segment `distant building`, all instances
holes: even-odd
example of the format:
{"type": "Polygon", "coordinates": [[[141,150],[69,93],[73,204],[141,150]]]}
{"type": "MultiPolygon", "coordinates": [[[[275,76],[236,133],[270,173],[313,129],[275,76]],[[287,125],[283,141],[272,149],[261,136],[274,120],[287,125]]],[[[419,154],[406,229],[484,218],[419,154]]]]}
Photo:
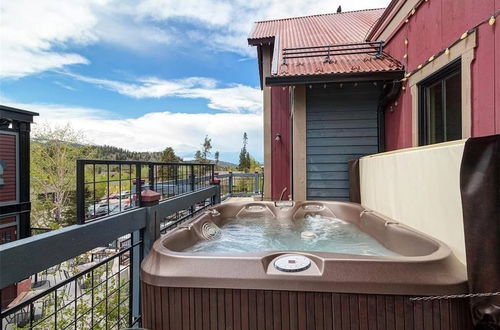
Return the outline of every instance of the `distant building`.
{"type": "MultiPolygon", "coordinates": [[[[4,106],[0,105],[0,245],[13,241],[30,236],[30,126],[36,113],[4,106]]],[[[18,289],[18,285],[10,286],[1,290],[2,306],[7,304],[18,295],[18,291],[27,289],[24,283],[18,289]]]]}

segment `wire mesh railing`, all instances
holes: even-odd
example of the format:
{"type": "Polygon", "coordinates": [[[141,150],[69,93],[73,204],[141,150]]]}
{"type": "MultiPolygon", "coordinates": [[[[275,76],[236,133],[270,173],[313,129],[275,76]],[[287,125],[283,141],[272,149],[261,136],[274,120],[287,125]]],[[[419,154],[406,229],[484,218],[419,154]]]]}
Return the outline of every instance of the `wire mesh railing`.
{"type": "Polygon", "coordinates": [[[143,162],[135,161],[82,160],[77,160],[77,223],[81,224],[107,215],[119,213],[140,207],[141,203],[141,192],[148,189],[153,190],[161,195],[160,200],[165,200],[175,196],[195,191],[209,186],[214,176],[214,164],[178,163],[143,162]]]}
{"type": "Polygon", "coordinates": [[[145,230],[153,222],[159,222],[162,234],[167,232],[220,200],[218,187],[212,186],[203,188],[150,205],[107,217],[81,225],[75,225],[0,246],[0,266],[2,273],[0,280],[0,301],[5,301],[2,296],[7,288],[26,281],[29,285],[15,296],[0,311],[0,330],[25,329],[118,329],[141,326],[139,272],[142,259],[159,235],[145,230]],[[23,267],[19,267],[17,260],[28,255],[33,257],[23,267]]]}
{"type": "Polygon", "coordinates": [[[140,323],[140,317],[132,315],[132,287],[134,272],[131,265],[132,256],[134,249],[141,246],[142,240],[133,244],[128,244],[122,248],[118,248],[113,252],[108,252],[95,255],[94,250],[62,263],[36,274],[31,277],[31,289],[18,296],[10,305],[0,313],[1,330],[14,329],[119,329],[140,323]]]}

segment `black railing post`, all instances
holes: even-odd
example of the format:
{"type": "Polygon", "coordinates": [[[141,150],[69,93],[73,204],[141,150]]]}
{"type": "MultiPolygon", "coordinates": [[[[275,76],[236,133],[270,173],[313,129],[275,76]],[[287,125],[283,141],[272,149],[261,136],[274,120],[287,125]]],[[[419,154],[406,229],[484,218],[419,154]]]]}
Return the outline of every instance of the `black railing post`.
{"type": "Polygon", "coordinates": [[[195,177],[194,166],[192,163],[190,166],[190,180],[191,192],[194,192],[195,190],[195,177]]]}
{"type": "Polygon", "coordinates": [[[233,172],[229,172],[228,185],[228,192],[229,196],[231,196],[233,192],[233,172]]]}
{"type": "Polygon", "coordinates": [[[378,47],[377,56],[380,57],[382,56],[383,42],[379,42],[378,47]]]}
{"type": "Polygon", "coordinates": [[[77,166],[76,179],[76,208],[77,224],[81,224],[85,223],[85,172],[84,174],[85,166],[85,162],[82,160],[77,160],[76,168],[77,166]]]}
{"type": "Polygon", "coordinates": [[[154,186],[155,182],[154,164],[149,164],[148,167],[149,185],[149,189],[152,190],[156,191],[154,186]]]}
{"type": "Polygon", "coordinates": [[[260,173],[256,172],[254,174],[254,193],[259,193],[259,174],[260,173]]]}
{"type": "Polygon", "coordinates": [[[140,207],[142,206],[142,198],[141,194],[142,190],[142,186],[141,169],[142,171],[141,165],[142,164],[138,163],[136,165],[136,180],[135,178],[136,184],[136,189],[135,193],[136,193],[137,206],[140,207]]]}
{"type": "Polygon", "coordinates": [[[129,300],[129,326],[131,327],[137,318],[141,315],[140,306],[140,294],[141,296],[139,279],[140,275],[140,265],[143,258],[142,251],[141,247],[139,243],[143,240],[143,230],[131,232],[131,245],[132,247],[130,251],[130,263],[129,300]]]}
{"type": "Polygon", "coordinates": [[[174,182],[176,187],[178,186],[179,170],[179,165],[175,165],[174,170],[174,174],[173,172],[174,178],[174,182]]]}

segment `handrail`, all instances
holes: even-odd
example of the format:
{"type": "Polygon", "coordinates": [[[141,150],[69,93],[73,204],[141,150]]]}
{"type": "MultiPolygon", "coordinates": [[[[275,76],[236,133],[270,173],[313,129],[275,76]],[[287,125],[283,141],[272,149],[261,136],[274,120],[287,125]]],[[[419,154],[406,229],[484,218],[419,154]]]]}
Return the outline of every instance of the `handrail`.
{"type": "MultiPolygon", "coordinates": [[[[0,289],[22,280],[36,273],[79,255],[99,246],[105,245],[121,236],[147,228],[150,222],[147,217],[150,210],[158,213],[156,218],[160,219],[173,213],[182,210],[199,201],[213,197],[218,194],[218,187],[212,186],[188,194],[177,196],[151,207],[144,207],[105,217],[95,221],[80,225],[74,225],[38,235],[0,245],[0,268],[2,272],[0,279],[0,289]]],[[[158,237],[151,237],[146,240],[151,244],[158,237]]]]}

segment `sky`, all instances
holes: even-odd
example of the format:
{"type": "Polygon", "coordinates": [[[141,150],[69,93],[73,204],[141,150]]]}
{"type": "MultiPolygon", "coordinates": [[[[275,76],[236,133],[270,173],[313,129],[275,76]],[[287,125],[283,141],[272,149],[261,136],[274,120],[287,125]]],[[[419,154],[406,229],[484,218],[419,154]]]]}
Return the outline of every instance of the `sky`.
{"type": "Polygon", "coordinates": [[[390,0],[237,0],[229,1],[199,0],[1,0],[0,8],[0,103],[39,113],[33,129],[41,125],[70,125],[75,129],[83,132],[88,143],[111,145],[137,151],[159,151],[168,146],[173,147],[177,154],[186,159],[192,158],[206,134],[212,139],[213,151],[219,150],[221,160],[236,162],[242,143],[243,132],[247,132],[249,140],[248,151],[259,161],[263,161],[262,101],[255,48],[247,46],[247,38],[255,21],[334,12],[340,4],[343,11],[386,7],[390,0]]]}

